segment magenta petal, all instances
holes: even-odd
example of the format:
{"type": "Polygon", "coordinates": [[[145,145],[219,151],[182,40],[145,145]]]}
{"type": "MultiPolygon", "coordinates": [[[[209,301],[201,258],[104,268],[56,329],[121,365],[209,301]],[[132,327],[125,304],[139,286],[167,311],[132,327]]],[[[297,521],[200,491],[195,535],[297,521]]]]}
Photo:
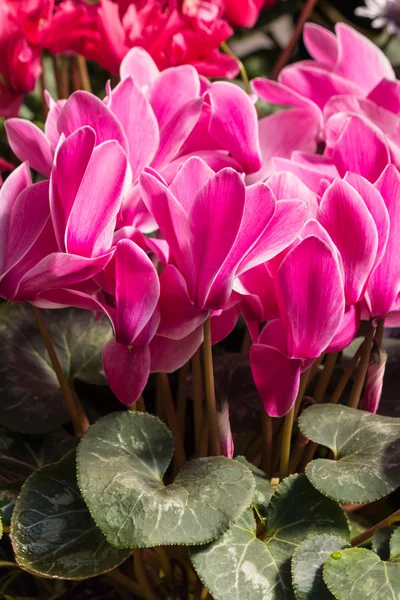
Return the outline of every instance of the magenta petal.
{"type": "Polygon", "coordinates": [[[222,455],[229,458],[233,458],[234,452],[234,445],[230,422],[229,411],[229,404],[224,398],[222,402],[222,407],[218,410],[217,414],[217,418],[218,428],[220,436],[220,442],[222,455]]]}
{"type": "Polygon", "coordinates": [[[159,306],[161,315],[161,319],[158,331],[160,335],[168,337],[172,339],[181,339],[189,334],[200,325],[208,318],[208,312],[197,309],[189,298],[186,283],[183,277],[177,269],[172,265],[167,265],[160,275],[160,293],[159,306]]]}
{"type": "Polygon", "coordinates": [[[253,263],[257,263],[257,255],[258,244],[260,240],[260,253],[259,264],[265,262],[264,255],[265,255],[263,237],[275,212],[276,203],[274,195],[270,188],[264,184],[254,184],[246,188],[246,200],[241,225],[233,247],[218,273],[210,289],[207,302],[211,305],[217,307],[223,307],[231,292],[233,284],[233,279],[236,274],[236,270],[250,251],[253,263]]]}
{"type": "Polygon", "coordinates": [[[375,263],[378,246],[378,234],[374,219],[363,200],[356,190],[345,181],[335,180],[327,190],[320,203],[318,217],[319,221],[325,228],[340,252],[343,261],[346,304],[354,304],[360,300],[373,267],[375,263]]]}
{"type": "Polygon", "coordinates": [[[339,175],[335,165],[332,164],[328,166],[324,164],[323,165],[298,162],[292,158],[291,160],[283,158],[275,158],[272,160],[275,171],[289,171],[299,177],[308,188],[317,194],[320,191],[321,179],[326,179],[330,183],[333,179],[339,175]]]}
{"type": "Polygon", "coordinates": [[[195,156],[188,158],[178,171],[170,186],[170,192],[176,197],[187,213],[190,211],[193,201],[201,187],[216,173],[200,158],[195,156]]]}
{"type": "Polygon", "coordinates": [[[258,126],[256,110],[249,96],[239,87],[226,82],[214,82],[208,90],[207,94],[211,107],[209,126],[209,134],[242,165],[244,172],[251,173],[259,170],[261,166],[261,152],[258,140],[258,126]]]}
{"type": "Polygon", "coordinates": [[[281,417],[288,413],[295,401],[297,396],[299,386],[301,369],[301,361],[287,358],[279,352],[276,348],[259,344],[255,344],[251,347],[250,354],[250,360],[251,368],[255,384],[260,395],[266,412],[271,416],[276,417],[281,417]]]}
{"type": "Polygon", "coordinates": [[[158,302],[160,288],[156,269],[144,251],[130,240],[121,240],[117,245],[115,257],[116,257],[116,337],[119,342],[127,345],[132,344],[151,318],[158,302]]]}
{"type": "MultiPolygon", "coordinates": [[[[189,214],[189,224],[193,240],[193,256],[195,277],[197,284],[195,305],[199,308],[206,308],[207,296],[217,276],[233,247],[239,231],[245,206],[246,192],[243,180],[237,172],[228,168],[220,171],[203,186],[196,196],[189,214]]],[[[227,293],[226,302],[230,294],[225,288],[222,293],[227,293]]],[[[207,308],[220,309],[221,305],[214,306],[207,308]]],[[[213,296],[219,291],[214,289],[213,296]]]]}
{"type": "Polygon", "coordinates": [[[190,293],[193,291],[193,281],[194,277],[193,270],[193,263],[191,243],[191,235],[189,231],[188,219],[188,215],[176,198],[160,179],[156,172],[147,169],[140,177],[140,187],[143,200],[147,208],[154,218],[170,248],[170,261],[172,256],[174,262],[184,276],[190,293]]]}
{"type": "Polygon", "coordinates": [[[359,193],[371,214],[374,220],[378,233],[378,246],[375,264],[376,267],[381,261],[385,253],[390,229],[390,221],[388,212],[384,201],[378,189],[361,176],[353,173],[346,173],[344,180],[347,182],[359,193]]]}
{"type": "Polygon", "coordinates": [[[56,152],[55,161],[50,180],[50,207],[52,220],[57,243],[60,250],[65,251],[65,231],[70,214],[77,194],[86,170],[96,142],[96,135],[94,131],[91,127],[82,127],[76,131],[63,141],[56,152]],[[73,173],[73,178],[69,175],[73,173]]]}
{"type": "Polygon", "coordinates": [[[342,23],[338,23],[335,27],[339,51],[338,54],[338,61],[335,72],[345,78],[356,83],[368,94],[382,79],[386,78],[391,80],[395,80],[395,74],[389,60],[381,50],[374,43],[351,27],[342,23]]]}
{"type": "Polygon", "coordinates": [[[301,200],[282,200],[276,203],[276,210],[267,227],[255,246],[245,257],[239,266],[237,270],[238,275],[253,267],[271,259],[291,244],[299,234],[306,220],[308,213],[308,205],[301,200]]]}
{"type": "Polygon", "coordinates": [[[177,67],[169,68],[161,72],[152,85],[150,96],[150,102],[159,125],[161,132],[170,123],[185,106],[194,99],[200,97],[200,85],[199,76],[195,68],[190,65],[182,65],[177,67]]]}
{"type": "Polygon", "coordinates": [[[318,113],[312,108],[304,107],[306,108],[296,108],[279,112],[264,118],[259,121],[259,132],[262,156],[262,166],[260,170],[246,179],[250,183],[264,180],[269,176],[276,172],[272,159],[275,157],[289,158],[294,150],[301,150],[309,152],[315,152],[317,144],[317,139],[320,128],[318,113]]]}
{"type": "Polygon", "coordinates": [[[176,157],[196,124],[201,114],[204,101],[203,98],[195,98],[181,107],[169,121],[160,126],[160,142],[158,151],[152,163],[152,167],[159,169],[163,167],[176,157]]]}
{"type": "Polygon", "coordinates": [[[373,90],[369,93],[368,98],[377,105],[382,107],[396,114],[400,113],[400,82],[397,80],[382,79],[373,90]]]}
{"type": "Polygon", "coordinates": [[[378,129],[371,124],[369,125],[363,120],[357,117],[351,117],[348,123],[345,127],[337,142],[334,152],[334,161],[338,169],[340,175],[344,176],[347,171],[351,171],[360,175],[372,182],[375,182],[390,161],[390,155],[388,147],[384,138],[378,129]]]}
{"type": "Polygon", "coordinates": [[[139,87],[147,87],[151,85],[159,75],[159,71],[155,63],[149,54],[142,47],[132,47],[122,60],[120,67],[120,76],[122,81],[130,76],[139,87]]]}
{"type": "Polygon", "coordinates": [[[321,116],[315,104],[307,98],[291,89],[290,87],[278,82],[268,79],[260,78],[256,78],[251,81],[251,86],[260,98],[267,102],[272,103],[297,107],[302,107],[306,106],[311,107],[317,112],[316,118],[320,119],[321,116]]]}
{"type": "MultiPolygon", "coordinates": [[[[49,181],[44,181],[32,185],[22,190],[13,204],[9,218],[7,245],[5,249],[3,272],[7,272],[19,262],[27,253],[42,232],[50,216],[49,203],[49,181]]],[[[24,181],[25,178],[23,172],[20,172],[24,181]]],[[[16,183],[14,178],[12,183],[16,183]]],[[[5,186],[2,189],[2,194],[5,186]]]]}
{"type": "Polygon", "coordinates": [[[376,187],[380,192],[385,202],[389,214],[390,222],[390,227],[388,240],[385,254],[382,260],[372,275],[368,287],[368,292],[370,299],[372,317],[384,317],[392,308],[400,289],[400,254],[398,250],[400,235],[400,212],[398,208],[398,200],[400,196],[400,176],[398,170],[393,166],[389,164],[377,182],[376,187]]]}
{"type": "Polygon", "coordinates": [[[39,262],[30,270],[26,274],[22,280],[18,292],[19,299],[29,299],[47,289],[60,288],[66,288],[91,278],[101,271],[110,260],[111,253],[92,259],[67,254],[59,252],[50,254],[39,262]]]}
{"type": "Polygon", "coordinates": [[[356,335],[360,325],[360,312],[359,305],[347,307],[346,308],[342,321],[335,335],[326,350],[328,352],[337,352],[342,350],[348,346],[352,342],[356,335]]]}
{"type": "Polygon", "coordinates": [[[314,236],[309,236],[291,250],[282,262],[278,270],[281,308],[283,319],[289,333],[288,342],[288,355],[297,358],[316,358],[326,348],[337,331],[343,318],[345,303],[342,277],[339,266],[333,251],[326,243],[314,236]]]}
{"type": "Polygon", "coordinates": [[[130,348],[122,344],[117,343],[114,339],[108,342],[104,347],[103,352],[103,365],[109,385],[111,389],[120,402],[126,405],[130,406],[139,398],[145,387],[150,373],[150,351],[148,346],[142,347],[134,346],[130,348]]]}
{"type": "Polygon", "coordinates": [[[338,43],[334,34],[327,29],[313,23],[305,23],[303,34],[304,43],[310,55],[319,63],[329,68],[334,67],[338,57],[338,43]]]}
{"type": "Polygon", "coordinates": [[[108,141],[98,146],[94,149],[81,182],[70,213],[65,234],[65,243],[67,252],[89,257],[93,255],[96,247],[97,254],[107,251],[111,245],[115,220],[121,203],[127,168],[127,158],[125,153],[116,141],[108,141]],[[99,237],[107,228],[108,240],[103,240],[103,247],[99,248],[97,242],[99,237]]]}
{"type": "Polygon", "coordinates": [[[96,96],[85,91],[76,91],[71,95],[61,111],[58,121],[58,126],[60,133],[64,133],[66,138],[79,128],[86,126],[91,126],[96,133],[97,145],[108,140],[114,140],[120,143],[127,153],[129,150],[127,140],[122,127],[117,118],[106,105],[96,96]]]}
{"type": "Polygon", "coordinates": [[[157,120],[147,99],[134,82],[131,77],[125,79],[112,91],[110,107],[113,113],[115,114],[122,126],[128,141],[129,149],[129,162],[132,169],[132,180],[135,182],[145,165],[146,166],[150,164],[158,149],[159,143],[159,130],[157,120]]]}
{"type": "Polygon", "coordinates": [[[14,206],[20,193],[31,184],[31,177],[28,163],[25,162],[13,171],[9,176],[3,185],[0,190],[0,272],[3,271],[6,257],[10,218],[14,206]]]}
{"type": "Polygon", "coordinates": [[[51,170],[53,160],[53,152],[49,141],[44,134],[38,127],[28,120],[16,118],[6,120],[5,125],[8,141],[15,155],[22,161],[29,161],[31,168],[49,178],[51,170]]]}
{"type": "Polygon", "coordinates": [[[157,334],[150,343],[151,361],[151,372],[164,372],[171,373],[179,369],[192,358],[199,348],[203,340],[203,327],[199,326],[182,340],[174,340],[157,334]]]}
{"type": "Polygon", "coordinates": [[[308,218],[312,218],[317,215],[318,205],[316,194],[305,185],[297,175],[288,171],[282,171],[270,177],[266,183],[274,193],[277,200],[293,200],[300,199],[306,201],[309,207],[308,218]]]}
{"type": "Polygon", "coordinates": [[[241,310],[239,302],[232,307],[222,311],[220,315],[216,316],[211,316],[210,322],[211,326],[211,335],[212,345],[216,345],[227,337],[232,332],[238,321],[241,310]]]}

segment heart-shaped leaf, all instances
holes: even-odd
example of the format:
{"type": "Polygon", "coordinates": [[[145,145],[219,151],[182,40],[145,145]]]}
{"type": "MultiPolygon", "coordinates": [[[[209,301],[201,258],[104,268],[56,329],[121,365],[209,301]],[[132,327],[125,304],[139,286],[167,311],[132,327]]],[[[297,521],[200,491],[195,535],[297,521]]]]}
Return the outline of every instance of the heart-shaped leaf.
{"type": "Polygon", "coordinates": [[[252,503],[262,521],[266,519],[269,502],[276,489],[271,486],[270,481],[265,473],[246,460],[244,456],[239,456],[234,459],[239,461],[250,469],[255,479],[256,486],[252,503]]]}
{"type": "Polygon", "coordinates": [[[400,527],[397,527],[393,533],[390,539],[390,560],[393,562],[399,562],[400,564],[400,527]]]}
{"type": "Polygon", "coordinates": [[[32,573],[48,577],[78,580],[95,576],[113,569],[128,557],[131,552],[118,550],[109,545],[101,532],[96,526],[77,487],[76,476],[75,452],[70,452],[60,462],[42,467],[27,480],[23,486],[15,507],[11,523],[11,537],[17,563],[24,569],[32,573]]]}
{"type": "Polygon", "coordinates": [[[18,489],[21,485],[35,470],[44,465],[58,460],[65,454],[76,446],[76,438],[69,436],[61,429],[46,436],[21,435],[17,433],[9,431],[0,427],[0,490],[13,489],[18,489]]]}
{"type": "Polygon", "coordinates": [[[80,443],[78,451],[78,480],[81,491],[94,519],[112,545],[119,548],[148,547],[162,545],[206,543],[224,533],[243,513],[251,503],[255,484],[254,479],[249,469],[237,461],[222,457],[215,457],[193,460],[183,467],[171,485],[165,486],[162,479],[173,455],[173,438],[167,427],[154,416],[144,413],[127,412],[115,413],[101,419],[87,431],[80,443]]]}
{"type": "Polygon", "coordinates": [[[376,553],[363,548],[353,548],[333,553],[327,560],[323,569],[323,579],[336,600],[394,600],[400,598],[400,565],[382,561],[376,553]]]}
{"type": "Polygon", "coordinates": [[[349,546],[347,542],[335,536],[329,535],[324,535],[306,539],[295,551],[292,560],[292,580],[293,586],[297,600],[331,600],[333,597],[324,582],[322,576],[323,566],[326,560],[333,552],[341,550],[349,546]]]}
{"type": "Polygon", "coordinates": [[[267,515],[267,526],[261,540],[256,537],[256,523],[251,509],[229,530],[220,538],[207,545],[191,549],[191,558],[195,569],[215,600],[294,600],[294,594],[291,582],[291,558],[295,549],[310,535],[329,534],[348,539],[349,533],[346,519],[342,510],[336,503],[320,494],[309,482],[304,475],[294,475],[284,480],[279,486],[270,500],[267,515]]]}
{"type": "MultiPolygon", "coordinates": [[[[2,400],[0,404],[0,422],[10,429],[24,433],[48,433],[70,420],[60,388],[30,305],[13,303],[0,305],[0,387],[2,391],[2,400]]],[[[58,310],[43,310],[43,315],[62,367],[67,377],[71,381],[78,379],[89,383],[106,384],[101,357],[103,345],[112,337],[112,330],[107,318],[96,321],[91,312],[72,308],[58,310]]]]}
{"type": "Polygon", "coordinates": [[[332,450],[335,460],[319,459],[313,461],[306,467],[306,473],[313,485],[323,493],[341,503],[354,503],[371,502],[385,496],[400,486],[400,419],[380,416],[343,406],[329,405],[314,405],[303,412],[299,420],[299,425],[302,433],[313,441],[328,447],[332,450]]]}

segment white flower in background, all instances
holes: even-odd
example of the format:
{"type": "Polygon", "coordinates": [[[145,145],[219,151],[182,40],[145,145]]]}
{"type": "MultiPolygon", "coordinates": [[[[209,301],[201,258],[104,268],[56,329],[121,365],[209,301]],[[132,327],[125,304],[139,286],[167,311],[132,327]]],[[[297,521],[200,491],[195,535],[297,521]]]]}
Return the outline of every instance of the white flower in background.
{"type": "Polygon", "coordinates": [[[400,34],[400,0],[365,0],[365,6],[360,6],[355,11],[355,15],[367,18],[372,19],[372,26],[375,28],[380,28],[386,26],[390,32],[400,34]]]}

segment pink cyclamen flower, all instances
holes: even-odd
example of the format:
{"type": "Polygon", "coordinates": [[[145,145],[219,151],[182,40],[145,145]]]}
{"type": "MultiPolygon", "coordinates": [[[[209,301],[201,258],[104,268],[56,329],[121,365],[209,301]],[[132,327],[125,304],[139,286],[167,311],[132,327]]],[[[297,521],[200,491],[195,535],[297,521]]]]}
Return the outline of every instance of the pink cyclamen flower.
{"type": "Polygon", "coordinates": [[[309,235],[292,248],[282,261],[276,273],[276,281],[281,318],[269,322],[263,330],[257,343],[252,346],[250,354],[252,372],[254,380],[268,414],[272,416],[283,416],[289,411],[295,401],[299,387],[300,375],[319,355],[329,347],[339,330],[344,318],[345,302],[343,278],[338,258],[333,247],[316,235],[309,235]]]}
{"type": "Polygon", "coordinates": [[[83,128],[59,145],[51,180],[31,185],[29,170],[26,162],[10,175],[1,189],[2,267],[0,271],[0,295],[6,299],[36,301],[37,297],[45,291],[78,285],[92,278],[103,269],[112,257],[113,250],[112,246],[116,217],[121,203],[127,170],[127,158],[121,147],[114,141],[107,141],[95,147],[95,132],[89,128],[83,128]],[[105,162],[109,168],[104,170],[105,162]]]}
{"type": "Polygon", "coordinates": [[[229,307],[235,278],[246,271],[276,255],[293,241],[304,223],[308,210],[307,204],[300,200],[277,202],[271,189],[261,183],[246,188],[240,175],[229,167],[215,174],[206,163],[198,158],[191,158],[182,167],[169,187],[155,171],[147,170],[141,177],[141,189],[144,202],[157,223],[169,247],[168,263],[160,277],[161,288],[160,303],[161,316],[160,331],[172,338],[180,339],[204,322],[210,313],[229,307]]]}
{"type": "Polygon", "coordinates": [[[88,41],[83,52],[84,56],[99,63],[103,67],[116,74],[122,60],[130,48],[139,46],[147,50],[160,69],[186,64],[192,64],[200,74],[210,77],[235,77],[238,72],[238,64],[236,60],[220,52],[219,45],[232,35],[232,30],[227,22],[222,17],[224,9],[223,2],[216,0],[204,0],[178,3],[171,0],[164,2],[160,0],[117,0],[102,0],[99,4],[93,6],[97,20],[97,28],[101,38],[98,42],[88,41]]]}
{"type": "Polygon", "coordinates": [[[66,101],[54,102],[48,97],[50,109],[44,132],[27,120],[11,119],[6,122],[6,128],[11,148],[21,160],[29,160],[32,167],[46,176],[50,175],[56,147],[61,135],[68,136],[81,127],[90,126],[96,133],[96,144],[112,139],[118,142],[128,155],[132,174],[132,186],[124,201],[119,218],[118,226],[133,225],[147,232],[155,229],[155,225],[141,201],[137,180],[144,166],[151,166],[161,172],[166,179],[171,181],[184,160],[193,153],[200,154],[215,169],[230,165],[246,172],[256,171],[261,165],[257,131],[257,115],[251,100],[238,86],[225,82],[210,83],[200,79],[195,69],[189,65],[168,69],[160,73],[150,56],[143,49],[133,48],[121,64],[121,82],[106,98],[104,102],[95,96],[83,91],[76,92],[66,101]],[[133,105],[137,107],[134,113],[129,109],[133,105]]]}
{"type": "Polygon", "coordinates": [[[367,411],[375,414],[378,409],[382,393],[384,376],[387,362],[387,355],[386,351],[382,349],[374,348],[371,354],[371,358],[368,367],[366,378],[365,389],[363,401],[363,408],[367,411]]]}

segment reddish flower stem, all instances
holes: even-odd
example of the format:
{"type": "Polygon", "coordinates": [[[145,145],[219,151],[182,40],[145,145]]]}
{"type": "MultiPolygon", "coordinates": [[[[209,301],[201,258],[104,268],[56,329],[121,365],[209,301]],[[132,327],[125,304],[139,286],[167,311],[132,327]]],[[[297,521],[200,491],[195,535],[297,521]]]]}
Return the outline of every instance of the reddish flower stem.
{"type": "Polygon", "coordinates": [[[302,33],[305,22],[309,19],[318,0],[307,0],[305,3],[297,23],[291,39],[287,47],[282,52],[272,70],[270,76],[271,79],[276,80],[280,72],[290,59],[291,56],[295,48],[302,33]]]}

